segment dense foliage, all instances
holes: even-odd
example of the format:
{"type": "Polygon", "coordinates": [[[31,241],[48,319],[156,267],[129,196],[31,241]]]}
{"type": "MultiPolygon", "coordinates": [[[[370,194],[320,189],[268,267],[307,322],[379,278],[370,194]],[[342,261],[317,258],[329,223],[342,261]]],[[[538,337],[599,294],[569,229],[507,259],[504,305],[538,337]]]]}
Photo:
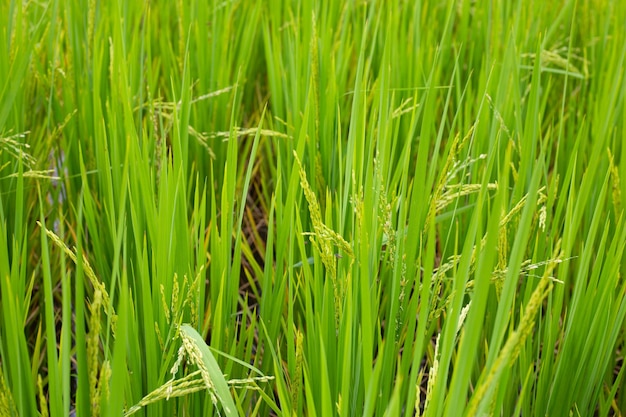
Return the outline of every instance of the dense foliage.
{"type": "Polygon", "coordinates": [[[2,416],[198,416],[202,415],[355,416],[476,416],[610,416],[626,412],[623,358],[626,305],[624,209],[626,166],[626,2],[619,0],[501,0],[191,1],[4,0],[0,4],[0,410],[2,416]]]}

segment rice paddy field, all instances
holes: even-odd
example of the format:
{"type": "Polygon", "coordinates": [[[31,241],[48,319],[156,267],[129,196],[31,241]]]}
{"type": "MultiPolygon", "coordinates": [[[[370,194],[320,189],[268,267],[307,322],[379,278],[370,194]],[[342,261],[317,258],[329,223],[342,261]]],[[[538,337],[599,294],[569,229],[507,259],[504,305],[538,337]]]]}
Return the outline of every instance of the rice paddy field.
{"type": "Polygon", "coordinates": [[[1,0],[0,5],[0,416],[107,416],[620,416],[626,414],[624,364],[626,303],[624,197],[626,193],[626,2],[619,0],[343,0],[217,0],[197,1],[1,0]]]}

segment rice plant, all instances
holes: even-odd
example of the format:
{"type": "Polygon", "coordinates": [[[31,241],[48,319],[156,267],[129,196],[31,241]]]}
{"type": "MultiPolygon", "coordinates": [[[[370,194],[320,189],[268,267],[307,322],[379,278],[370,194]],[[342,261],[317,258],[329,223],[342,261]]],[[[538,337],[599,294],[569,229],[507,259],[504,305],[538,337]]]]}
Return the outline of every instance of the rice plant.
{"type": "Polygon", "coordinates": [[[345,1],[238,0],[122,2],[62,0],[26,1],[0,1],[0,415],[5,416],[428,416],[616,416],[626,414],[623,356],[626,307],[624,203],[626,149],[626,3],[618,0],[494,1],[453,0],[345,1]]]}

